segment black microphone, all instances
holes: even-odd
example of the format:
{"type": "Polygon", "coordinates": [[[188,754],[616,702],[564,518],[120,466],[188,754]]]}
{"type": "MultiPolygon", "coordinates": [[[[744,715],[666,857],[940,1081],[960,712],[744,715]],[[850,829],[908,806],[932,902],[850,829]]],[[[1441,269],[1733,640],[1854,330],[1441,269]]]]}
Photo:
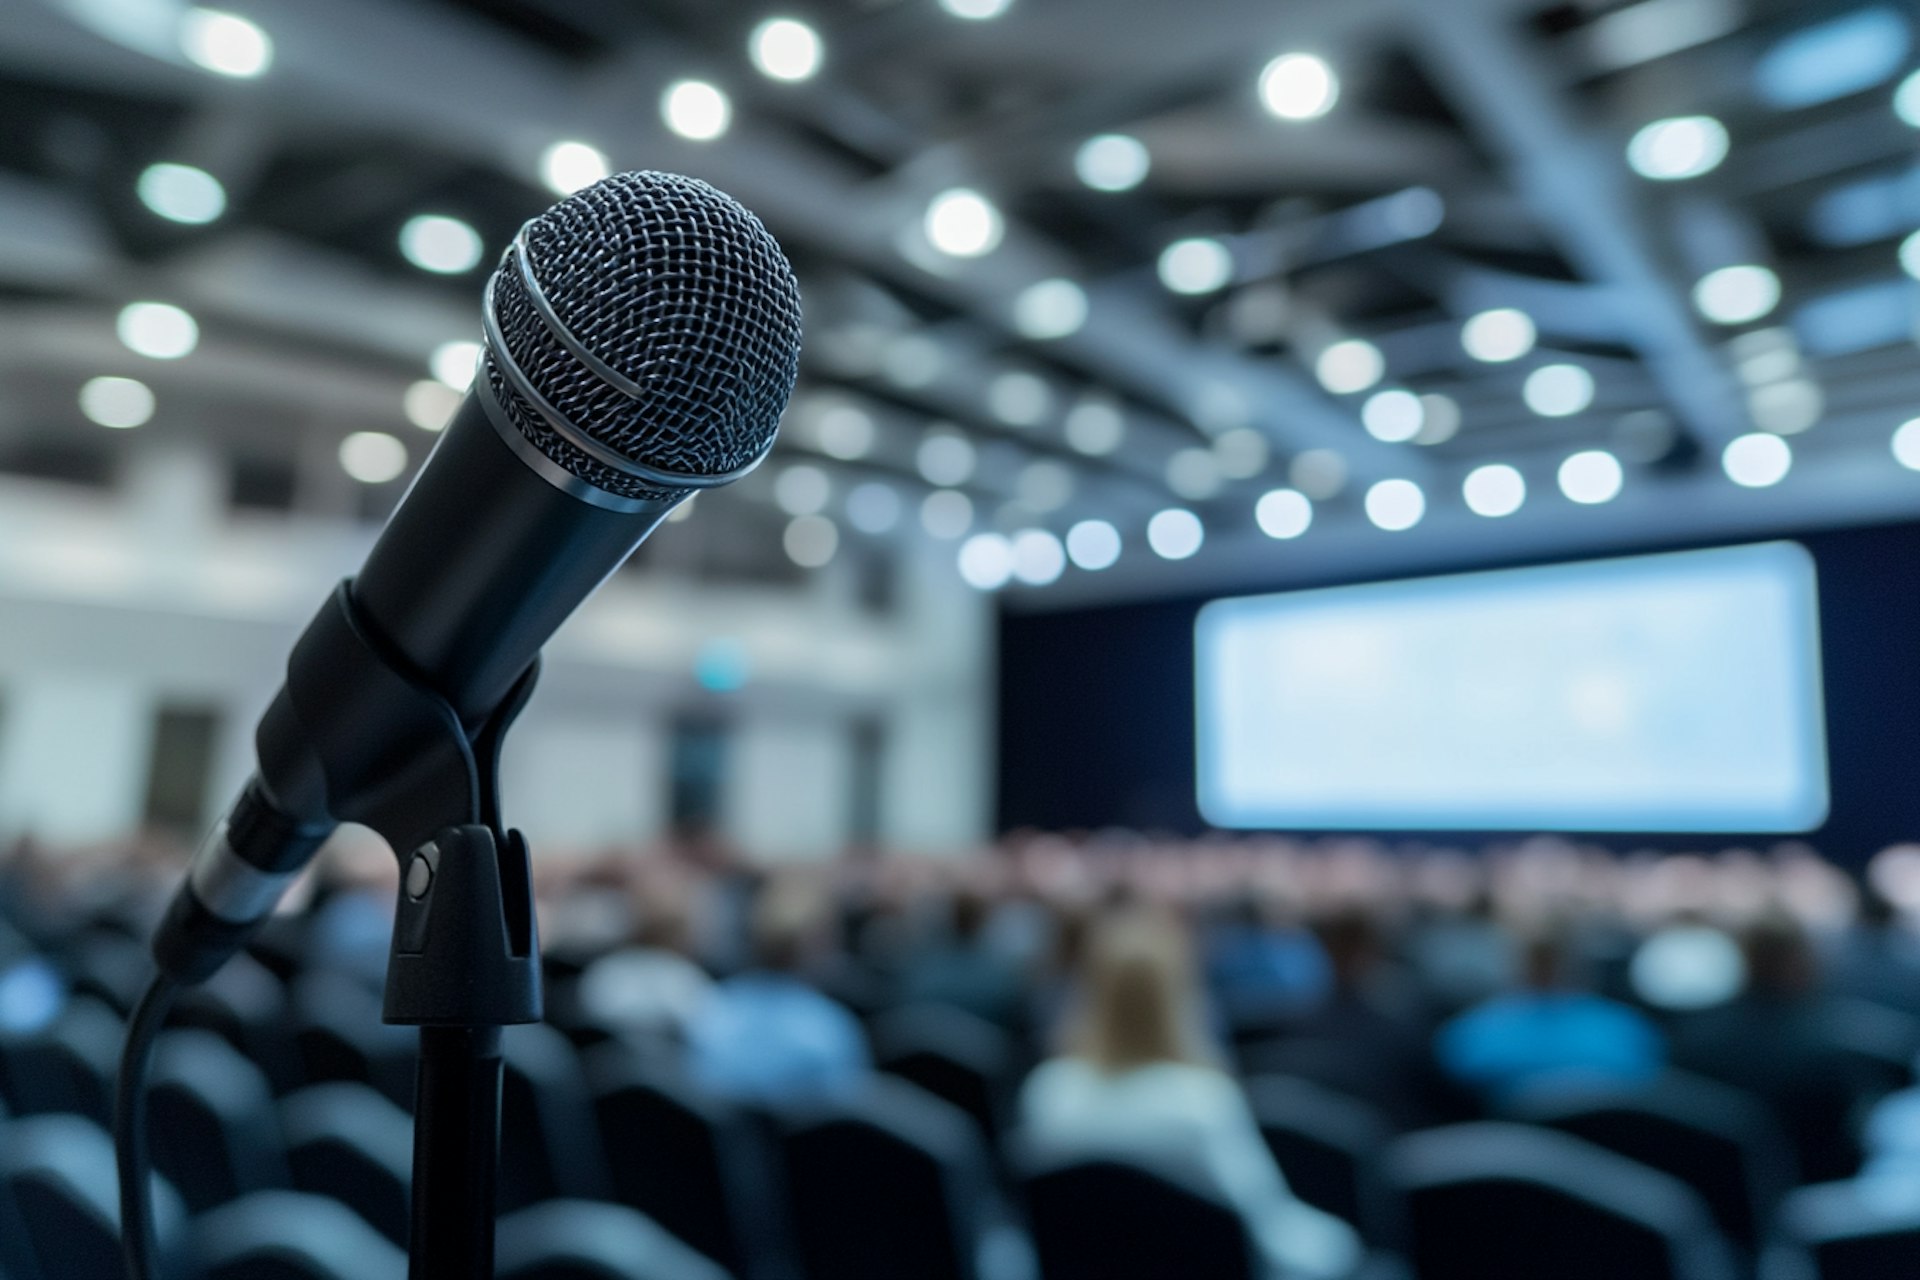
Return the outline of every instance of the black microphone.
{"type": "MultiPolygon", "coordinates": [[[[475,383],[357,574],[317,616],[295,649],[295,661],[324,670],[345,632],[451,708],[466,732],[479,729],[510,695],[556,629],[688,494],[737,480],[766,457],[797,375],[800,338],[799,288],[782,249],[751,212],[706,183],[674,174],[617,174],[571,196],[522,228],[488,282],[483,310],[484,342],[475,383]]],[[[331,734],[374,732],[380,717],[345,703],[321,709],[290,695],[292,680],[276,696],[255,732],[260,765],[231,811],[198,850],[153,942],[162,970],[184,983],[203,980],[234,954],[356,799],[315,765],[303,736],[321,718],[331,734]]]]}

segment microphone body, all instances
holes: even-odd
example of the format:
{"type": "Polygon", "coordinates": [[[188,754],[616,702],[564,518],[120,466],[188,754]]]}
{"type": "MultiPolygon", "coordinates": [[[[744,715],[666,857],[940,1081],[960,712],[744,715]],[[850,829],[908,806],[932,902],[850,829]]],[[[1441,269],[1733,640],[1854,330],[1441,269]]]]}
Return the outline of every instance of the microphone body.
{"type": "Polygon", "coordinates": [[[666,175],[627,173],[571,198],[523,229],[487,288],[485,349],[474,384],[360,570],[315,617],[290,658],[288,677],[255,733],[260,768],[199,850],[153,941],[160,968],[183,982],[203,981],[236,951],[339,822],[391,809],[409,786],[432,789],[434,779],[410,775],[451,734],[468,743],[501,711],[553,633],[689,492],[735,480],[765,457],[798,368],[798,295],[788,263],[756,218],[705,184],[666,175]],[[697,217],[702,236],[689,239],[681,228],[697,217]]]}

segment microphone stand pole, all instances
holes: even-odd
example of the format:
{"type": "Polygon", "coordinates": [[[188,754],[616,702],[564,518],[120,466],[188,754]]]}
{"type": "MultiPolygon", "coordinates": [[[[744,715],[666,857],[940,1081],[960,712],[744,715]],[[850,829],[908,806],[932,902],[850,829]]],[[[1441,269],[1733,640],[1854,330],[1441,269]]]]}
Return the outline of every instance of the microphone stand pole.
{"type": "Polygon", "coordinates": [[[297,761],[303,776],[323,778],[333,818],[364,823],[386,838],[402,864],[384,1000],[384,1022],[420,1027],[409,1251],[411,1280],[492,1280],[502,1072],[501,1027],[540,1021],[542,993],[528,849],[521,833],[504,828],[499,812],[498,759],[504,735],[530,695],[539,670],[536,658],[485,723],[469,732],[447,701],[426,687],[360,621],[345,583],[295,647],[288,668],[286,716],[264,722],[257,741],[263,763],[297,761]]]}

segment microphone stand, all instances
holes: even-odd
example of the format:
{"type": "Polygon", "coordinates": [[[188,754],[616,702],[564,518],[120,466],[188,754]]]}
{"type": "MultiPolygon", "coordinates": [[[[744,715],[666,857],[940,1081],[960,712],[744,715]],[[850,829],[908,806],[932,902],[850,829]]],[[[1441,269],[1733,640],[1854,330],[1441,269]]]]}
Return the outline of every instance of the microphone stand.
{"type": "Polygon", "coordinates": [[[528,849],[522,834],[504,828],[499,811],[498,760],[505,733],[524,706],[538,676],[538,659],[529,665],[502,703],[477,730],[468,731],[448,702],[411,675],[406,663],[359,623],[347,584],[341,584],[288,661],[287,716],[264,721],[257,739],[263,765],[294,759],[323,779],[334,818],[366,824],[387,839],[400,861],[401,878],[384,998],[383,1021],[420,1027],[413,1158],[409,1280],[490,1280],[493,1270],[502,1071],[501,1027],[540,1021],[542,993],[528,849]]]}

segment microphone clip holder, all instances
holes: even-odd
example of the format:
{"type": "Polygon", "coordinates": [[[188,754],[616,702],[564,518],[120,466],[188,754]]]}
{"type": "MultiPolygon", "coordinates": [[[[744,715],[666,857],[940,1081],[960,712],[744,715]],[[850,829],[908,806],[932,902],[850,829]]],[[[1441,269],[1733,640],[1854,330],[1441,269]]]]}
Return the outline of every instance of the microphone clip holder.
{"type": "Polygon", "coordinates": [[[257,738],[264,778],[323,806],[334,819],[364,823],[386,838],[402,865],[383,1009],[385,1023],[420,1027],[409,1254],[411,1280],[479,1280],[492,1276],[502,1072],[500,1028],[542,1018],[542,987],[529,854],[524,837],[501,822],[497,763],[506,732],[527,702],[539,674],[537,658],[483,723],[469,731],[450,704],[416,677],[358,616],[350,583],[342,583],[294,648],[283,693],[263,720],[257,738]]]}

